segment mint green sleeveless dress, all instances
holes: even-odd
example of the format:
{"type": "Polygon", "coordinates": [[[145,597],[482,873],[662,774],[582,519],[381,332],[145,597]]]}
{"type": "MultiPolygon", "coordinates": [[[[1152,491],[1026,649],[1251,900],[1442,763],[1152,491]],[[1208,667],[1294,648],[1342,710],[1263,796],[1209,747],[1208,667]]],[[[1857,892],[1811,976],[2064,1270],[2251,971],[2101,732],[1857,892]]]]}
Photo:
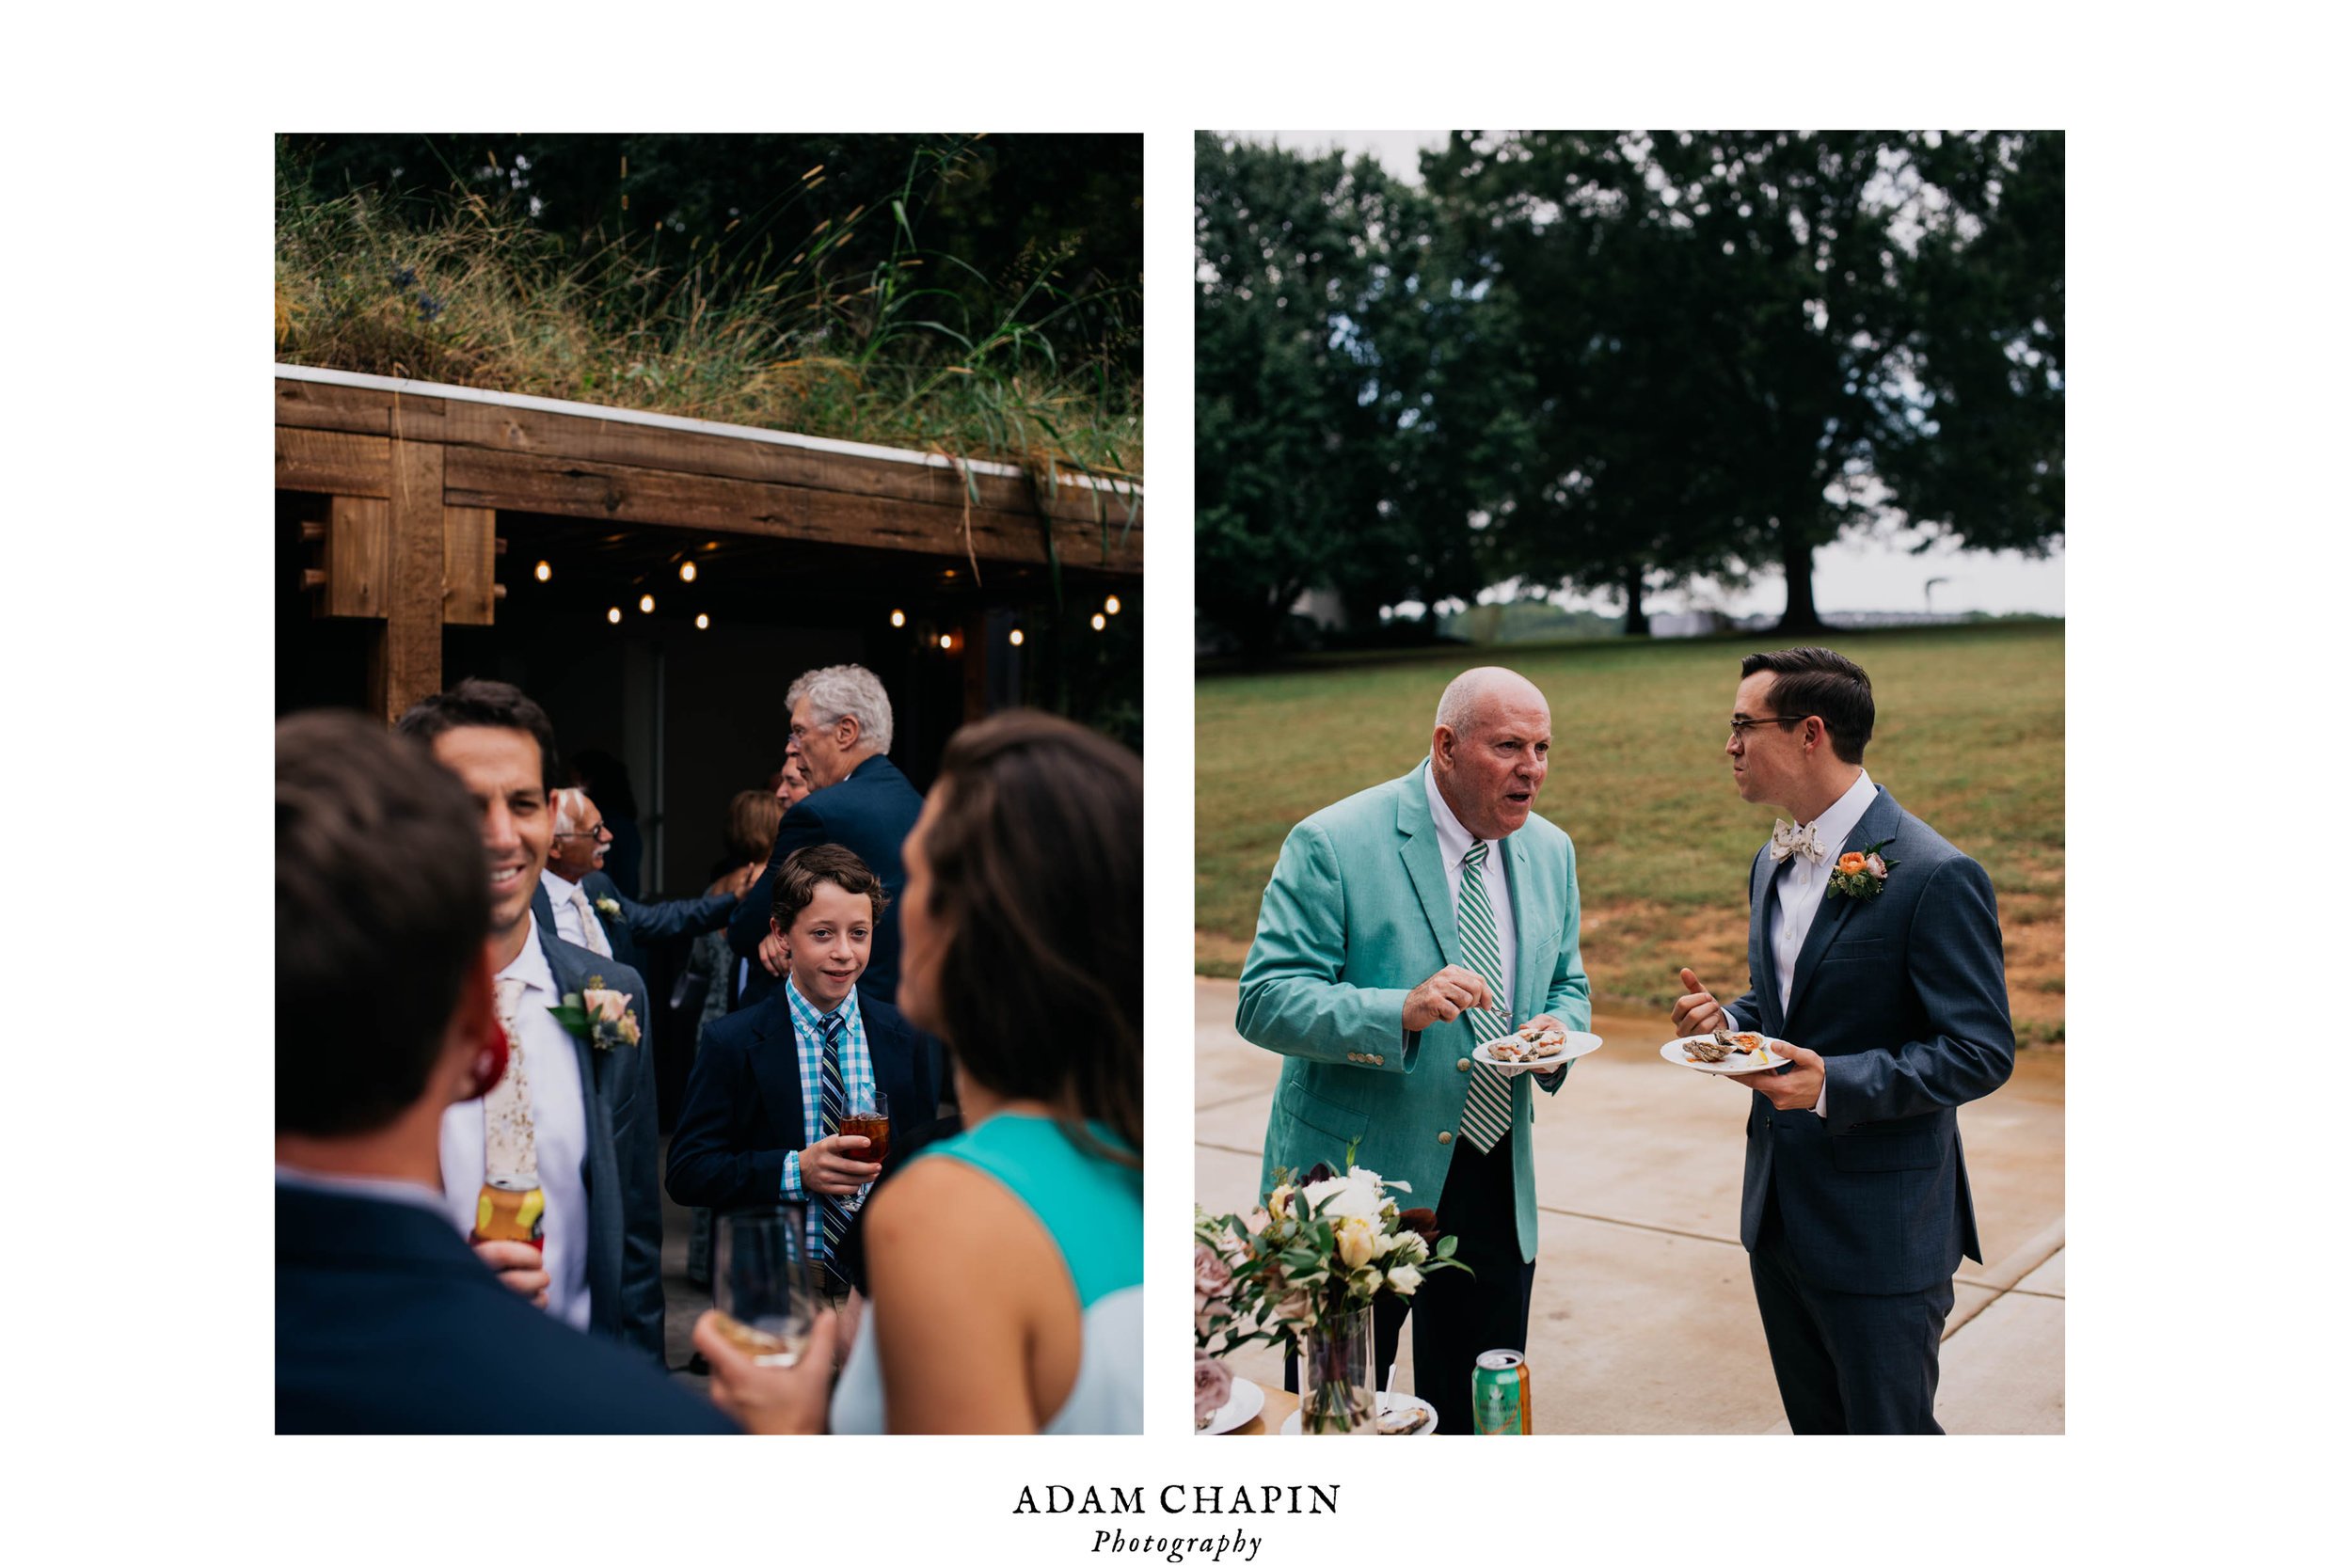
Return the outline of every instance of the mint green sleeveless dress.
{"type": "MultiPolygon", "coordinates": [[[[1139,1433],[1142,1422],[1141,1360],[1142,1187],[1140,1171],[1079,1148],[1048,1118],[1004,1112],[915,1157],[957,1159],[999,1181],[1027,1207],[1053,1239],[1070,1274],[1083,1315],[1085,1339],[1078,1373],[1066,1402],[1042,1429],[1046,1433],[1139,1433]]],[[[831,1430],[836,1433],[882,1433],[884,1429],[886,1368],[882,1367],[874,1324],[863,1326],[831,1403],[831,1430]]],[[[1106,1145],[1118,1142],[1101,1126],[1090,1128],[1106,1145]]]]}

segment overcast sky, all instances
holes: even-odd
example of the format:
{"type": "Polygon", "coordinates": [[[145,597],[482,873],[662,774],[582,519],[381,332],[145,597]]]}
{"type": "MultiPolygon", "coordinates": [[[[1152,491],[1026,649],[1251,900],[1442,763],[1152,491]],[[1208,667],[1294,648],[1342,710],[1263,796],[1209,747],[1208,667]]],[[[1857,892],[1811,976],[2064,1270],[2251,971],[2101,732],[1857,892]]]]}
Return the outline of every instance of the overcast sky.
{"type": "MultiPolygon", "coordinates": [[[[1931,608],[1928,585],[1934,578],[1931,608],[1939,611],[2064,613],[2062,548],[2045,560],[2028,561],[2014,552],[1964,552],[1944,546],[1915,556],[1903,546],[1912,541],[1862,540],[1838,543],[1817,551],[1814,588],[1817,607],[1825,613],[1866,610],[1915,610],[1931,608]]],[[[1311,153],[1335,147],[1376,157],[1393,175],[1418,183],[1420,151],[1443,143],[1444,131],[1262,130],[1229,133],[1242,138],[1311,153]]],[[[1647,602],[1652,613],[1699,607],[1719,608],[1736,615],[1777,613],[1786,606],[1786,584],[1776,570],[1740,593],[1708,586],[1651,595],[1647,602]]],[[[1593,608],[1589,597],[1565,600],[1573,608],[1593,608]]],[[[1605,600],[1602,608],[1622,608],[1605,600]]]]}

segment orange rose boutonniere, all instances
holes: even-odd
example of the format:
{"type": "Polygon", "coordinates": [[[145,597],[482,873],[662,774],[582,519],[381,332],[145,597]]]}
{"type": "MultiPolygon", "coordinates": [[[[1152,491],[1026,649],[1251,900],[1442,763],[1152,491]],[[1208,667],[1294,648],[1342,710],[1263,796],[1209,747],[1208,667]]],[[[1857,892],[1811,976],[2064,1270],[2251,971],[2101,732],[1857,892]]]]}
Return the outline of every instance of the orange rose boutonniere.
{"type": "Polygon", "coordinates": [[[1860,850],[1842,853],[1829,879],[1826,895],[1839,895],[1866,901],[1878,895],[1883,890],[1889,873],[1900,863],[1883,859],[1879,852],[1888,841],[1882,840],[1860,850]]]}

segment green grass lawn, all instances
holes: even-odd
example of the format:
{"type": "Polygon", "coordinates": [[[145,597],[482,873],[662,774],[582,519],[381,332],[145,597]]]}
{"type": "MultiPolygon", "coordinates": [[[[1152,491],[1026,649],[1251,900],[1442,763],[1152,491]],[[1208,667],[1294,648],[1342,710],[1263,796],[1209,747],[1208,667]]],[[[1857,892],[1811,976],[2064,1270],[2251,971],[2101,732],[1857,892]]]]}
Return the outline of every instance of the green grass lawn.
{"type": "MultiPolygon", "coordinates": [[[[1722,750],[1741,654],[1782,643],[1764,637],[1445,651],[1429,657],[1200,680],[1196,694],[1196,970],[1204,974],[1236,976],[1254,929],[1259,900],[1287,830],[1316,808],[1406,771],[1426,751],[1437,698],[1454,673],[1492,657],[1534,679],[1551,702],[1555,746],[1538,810],[1571,834],[1578,847],[1584,958],[1602,1009],[1663,1011],[1678,990],[1675,971],[1687,961],[1715,987],[1745,988],[1746,868],[1772,823],[1771,810],[1740,801],[1722,750]]],[[[1866,765],[1904,805],[1988,868],[1999,899],[2012,1006],[2021,1041],[2063,1041],[2063,623],[2029,622],[1835,635],[1826,641],[1870,672],[1880,717],[1866,765]]]]}

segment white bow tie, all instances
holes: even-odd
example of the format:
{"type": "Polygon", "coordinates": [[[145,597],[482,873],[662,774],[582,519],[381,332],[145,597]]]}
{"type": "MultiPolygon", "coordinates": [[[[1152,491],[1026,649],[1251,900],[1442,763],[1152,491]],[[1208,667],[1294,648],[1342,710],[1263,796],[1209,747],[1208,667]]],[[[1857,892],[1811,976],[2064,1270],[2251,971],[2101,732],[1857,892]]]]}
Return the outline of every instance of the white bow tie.
{"type": "Polygon", "coordinates": [[[1804,854],[1808,861],[1817,864],[1822,860],[1825,851],[1817,839],[1815,824],[1809,823],[1801,828],[1785,820],[1775,819],[1771,845],[1771,856],[1775,864],[1782,863],[1799,852],[1804,854]]]}

